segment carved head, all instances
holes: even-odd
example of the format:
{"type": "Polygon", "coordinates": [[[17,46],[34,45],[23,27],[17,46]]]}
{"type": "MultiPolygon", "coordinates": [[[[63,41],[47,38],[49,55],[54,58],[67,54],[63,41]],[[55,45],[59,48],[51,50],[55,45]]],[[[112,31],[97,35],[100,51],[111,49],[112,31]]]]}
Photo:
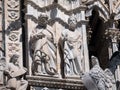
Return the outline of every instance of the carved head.
{"type": "Polygon", "coordinates": [[[48,17],[46,13],[41,13],[39,17],[38,18],[38,25],[42,26],[46,26],[47,25],[48,17]]]}
{"type": "Polygon", "coordinates": [[[11,57],[10,62],[11,62],[15,64],[18,64],[18,60],[19,56],[18,54],[15,54],[11,57]]]}
{"type": "Polygon", "coordinates": [[[68,21],[69,27],[71,30],[75,30],[77,22],[77,20],[73,15],[69,17],[68,21]]]}
{"type": "Polygon", "coordinates": [[[99,65],[99,62],[97,57],[93,56],[91,56],[92,66],[99,65]]]}

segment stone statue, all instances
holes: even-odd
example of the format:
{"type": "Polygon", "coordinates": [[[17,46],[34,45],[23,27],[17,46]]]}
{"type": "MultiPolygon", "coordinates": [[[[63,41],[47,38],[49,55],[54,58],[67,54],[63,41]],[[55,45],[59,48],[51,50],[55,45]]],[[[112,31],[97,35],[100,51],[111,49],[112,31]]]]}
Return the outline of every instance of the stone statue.
{"type": "MultiPolygon", "coordinates": [[[[109,87],[107,88],[112,87],[112,83],[111,82],[107,77],[107,75],[105,75],[105,73],[101,67],[99,65],[98,59],[94,56],[91,57],[92,61],[92,66],[94,67],[90,70],[89,74],[95,82],[97,84],[98,90],[106,90],[108,89],[105,87],[109,87]]],[[[108,77],[110,78],[109,75],[108,77]]]]}
{"type": "Polygon", "coordinates": [[[56,50],[55,39],[55,35],[51,28],[49,28],[51,27],[47,25],[48,16],[44,13],[43,13],[39,16],[38,20],[38,24],[34,30],[33,31],[31,35],[30,40],[31,44],[30,44],[33,58],[33,74],[36,75],[55,75],[57,73],[56,66],[56,50]]]}
{"type": "Polygon", "coordinates": [[[6,76],[8,77],[7,86],[6,87],[13,90],[26,90],[28,85],[28,82],[27,81],[23,79],[23,75],[27,72],[27,69],[23,67],[19,66],[18,62],[19,64],[19,55],[15,54],[11,57],[11,58],[9,63],[7,64],[6,65],[5,71],[4,71],[6,76]]]}
{"type": "Polygon", "coordinates": [[[92,66],[93,66],[91,70],[90,69],[89,73],[85,73],[82,77],[83,82],[87,89],[90,90],[118,90],[116,87],[116,82],[114,76],[116,68],[117,70],[117,65],[119,65],[120,63],[120,52],[118,51],[116,51],[112,56],[109,63],[109,67],[104,70],[99,66],[99,64],[98,59],[94,56],[91,57],[92,62],[92,66]]]}
{"type": "Polygon", "coordinates": [[[63,30],[62,34],[61,35],[61,40],[62,44],[61,42],[61,48],[64,50],[62,51],[64,54],[64,64],[65,62],[64,70],[65,76],[78,75],[80,75],[82,72],[82,64],[81,66],[82,62],[81,64],[83,58],[83,54],[82,50],[83,52],[82,41],[82,37],[81,32],[76,29],[77,20],[76,19],[74,16],[71,16],[68,20],[69,27],[69,31],[68,29],[63,30]]]}

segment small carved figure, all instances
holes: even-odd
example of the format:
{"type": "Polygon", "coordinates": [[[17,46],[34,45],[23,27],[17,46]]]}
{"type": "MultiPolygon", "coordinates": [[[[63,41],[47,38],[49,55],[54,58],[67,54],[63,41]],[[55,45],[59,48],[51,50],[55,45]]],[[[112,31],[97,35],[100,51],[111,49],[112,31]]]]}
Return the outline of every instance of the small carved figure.
{"type": "Polygon", "coordinates": [[[7,65],[6,63],[6,68],[4,72],[5,72],[5,74],[8,78],[7,84],[7,88],[14,90],[26,90],[28,85],[28,82],[22,78],[23,76],[27,71],[28,70],[24,67],[19,66],[19,55],[15,54],[11,57],[11,58],[9,63],[7,65]]]}
{"type": "Polygon", "coordinates": [[[32,55],[33,57],[33,74],[38,75],[55,75],[57,73],[56,66],[56,46],[54,41],[55,39],[55,35],[51,28],[49,28],[51,27],[47,25],[48,16],[44,13],[42,13],[38,19],[38,24],[34,30],[33,31],[30,38],[30,42],[32,46],[31,47],[31,52],[33,51],[32,55]]]}
{"type": "Polygon", "coordinates": [[[83,58],[82,41],[82,37],[81,32],[76,29],[76,25],[77,21],[75,17],[73,16],[71,16],[68,20],[69,27],[69,31],[68,29],[64,30],[63,31],[61,37],[61,43],[62,41],[61,46],[62,50],[63,48],[64,57],[64,61],[65,65],[64,72],[66,76],[76,75],[80,75],[82,72],[82,64],[81,62],[83,58]]]}

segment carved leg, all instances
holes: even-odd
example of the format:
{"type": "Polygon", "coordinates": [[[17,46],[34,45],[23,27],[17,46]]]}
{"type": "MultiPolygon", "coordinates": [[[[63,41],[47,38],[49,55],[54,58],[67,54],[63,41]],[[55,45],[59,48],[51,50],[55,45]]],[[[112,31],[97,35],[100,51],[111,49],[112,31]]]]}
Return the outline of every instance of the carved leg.
{"type": "Polygon", "coordinates": [[[16,83],[17,87],[16,85],[16,90],[18,90],[20,88],[21,84],[21,80],[18,80],[16,83]]]}

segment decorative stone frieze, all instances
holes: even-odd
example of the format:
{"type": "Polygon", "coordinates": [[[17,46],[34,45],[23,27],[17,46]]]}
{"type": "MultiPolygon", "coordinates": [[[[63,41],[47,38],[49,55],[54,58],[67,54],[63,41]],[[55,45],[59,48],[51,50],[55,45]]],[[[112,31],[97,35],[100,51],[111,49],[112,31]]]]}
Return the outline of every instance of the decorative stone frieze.
{"type": "MultiPolygon", "coordinates": [[[[86,90],[81,80],[82,74],[89,71],[89,62],[92,63],[89,59],[89,55],[94,54],[98,55],[102,64],[101,57],[103,61],[108,58],[108,53],[118,50],[118,42],[116,42],[120,40],[120,32],[115,25],[117,25],[116,21],[119,21],[120,17],[120,1],[116,0],[4,0],[3,6],[0,2],[0,18],[3,18],[2,23],[0,23],[1,27],[3,27],[5,40],[4,40],[6,60],[8,64],[10,59],[14,54],[19,54],[19,59],[20,59],[19,63],[22,67],[23,64],[26,65],[28,69],[27,78],[29,85],[34,88],[34,86],[40,88],[40,90],[43,87],[59,89],[58,88],[64,89],[81,90],[86,90]],[[71,18],[71,22],[69,18],[73,15],[76,19],[71,18]],[[24,10],[24,14],[20,6],[23,6],[24,10]],[[25,64],[23,62],[23,53],[25,54],[24,56],[25,64]],[[88,20],[91,20],[90,24],[91,26],[88,25],[88,20]],[[2,7],[4,6],[4,13],[2,13],[2,7]],[[109,24],[104,27],[105,22],[109,24]],[[24,16],[25,13],[25,19],[20,16],[24,16]],[[97,11],[97,15],[93,13],[97,11]],[[23,43],[25,47],[21,47],[23,43]],[[25,2],[24,5],[20,2],[25,2]],[[110,48],[109,52],[106,51],[110,48]],[[45,19],[49,19],[46,22],[45,19]],[[104,55],[104,49],[106,53],[104,55]],[[39,20],[41,16],[41,21],[39,20]],[[26,26],[23,26],[23,22],[24,24],[26,26]],[[88,47],[90,47],[89,49],[88,51],[88,47]],[[107,29],[105,32],[106,27],[107,29]],[[23,31],[22,28],[20,28],[23,27],[23,31]]],[[[2,28],[0,28],[0,37],[3,37],[1,33],[2,33],[2,28]]],[[[0,38],[0,44],[2,41],[0,38]]],[[[37,90],[36,88],[33,90],[37,90]]],[[[106,62],[107,64],[107,59],[106,62]]]]}
{"type": "Polygon", "coordinates": [[[59,89],[57,88],[66,89],[81,90],[86,90],[86,89],[83,85],[82,81],[80,80],[70,80],[64,79],[52,78],[48,78],[36,76],[27,76],[27,80],[28,80],[30,86],[39,86],[44,87],[42,86],[46,87],[53,88],[59,89]]]}
{"type": "MultiPolygon", "coordinates": [[[[27,79],[29,83],[30,86],[42,87],[53,88],[61,88],[66,89],[81,90],[85,89],[81,81],[80,75],[82,71],[78,74],[74,76],[71,69],[71,74],[69,74],[69,70],[67,75],[65,75],[65,69],[64,71],[65,65],[63,64],[65,63],[68,64],[68,67],[66,66],[68,69],[71,64],[72,66],[72,63],[69,63],[70,60],[66,63],[67,61],[68,60],[65,61],[62,56],[63,55],[63,51],[60,50],[64,48],[61,48],[60,44],[62,44],[62,32],[67,31],[71,28],[70,27],[68,23],[68,18],[73,15],[77,20],[76,31],[74,35],[72,36],[76,36],[78,33],[78,38],[73,37],[73,42],[77,40],[79,37],[81,40],[81,42],[82,45],[80,47],[78,43],[78,49],[79,47],[81,51],[80,53],[82,60],[81,59],[82,65],[83,72],[89,71],[88,51],[87,45],[86,32],[86,26],[88,22],[85,18],[85,11],[87,8],[84,4],[78,3],[80,0],[69,1],[67,0],[59,0],[58,2],[50,4],[45,4],[44,7],[42,3],[40,6],[40,2],[29,0],[26,2],[27,8],[26,18],[27,24],[27,35],[28,35],[26,40],[28,44],[26,47],[28,47],[27,52],[27,57],[29,69],[29,73],[27,77],[27,79]],[[44,22],[42,23],[43,25],[41,25],[41,23],[39,19],[41,17],[42,13],[44,13],[48,15],[48,19],[46,27],[44,26],[44,22]],[[51,61],[53,56],[48,55],[48,53],[43,53],[46,52],[47,48],[49,49],[52,55],[53,54],[54,54],[56,59],[53,58],[53,63],[49,63],[49,61],[51,61]],[[52,72],[57,71],[57,74],[50,74],[47,70],[51,71],[52,72]],[[52,36],[54,38],[50,38],[51,35],[49,34],[50,32],[51,34],[54,33],[52,36]],[[53,65],[51,69],[49,70],[49,66],[51,67],[52,64],[53,64],[53,65]],[[68,6],[64,3],[68,2],[69,6],[68,6]],[[42,45],[46,40],[47,39],[48,39],[46,43],[42,45]],[[54,70],[54,62],[56,66],[56,67],[54,70]],[[51,50],[50,49],[56,50],[54,52],[51,50]],[[47,63],[49,64],[48,69],[47,67],[47,63]],[[70,5],[70,9],[65,7],[69,7],[70,5]],[[48,43],[48,45],[45,49],[45,47],[48,43]],[[41,46],[43,47],[39,48],[41,44],[41,46]],[[55,44],[55,48],[53,49],[53,48],[55,44]],[[44,34],[44,32],[47,32],[47,33],[44,34]],[[51,41],[52,43],[51,45],[50,43],[51,41]],[[50,31],[48,32],[46,30],[50,31]],[[41,43],[38,42],[42,41],[41,42],[41,43]],[[45,28],[48,27],[50,28],[45,28]],[[35,73],[38,72],[40,73],[35,73]],[[76,4],[77,2],[77,6],[76,4]],[[36,46],[36,50],[35,48],[36,46]]],[[[77,62],[79,63],[79,60],[74,62],[73,64],[74,64],[76,63],[76,68],[73,66],[72,68],[77,69],[78,71],[80,67],[77,66],[78,65],[77,62]]],[[[71,35],[69,36],[71,39],[71,35]]],[[[47,0],[43,1],[45,2],[47,0]]],[[[74,53],[76,52],[74,51],[73,51],[74,53]]],[[[71,54],[73,53],[71,52],[70,52],[71,54]]],[[[72,35],[72,32],[70,32],[71,33],[72,35]]]]}
{"type": "Polygon", "coordinates": [[[5,29],[4,27],[5,33],[5,46],[6,44],[5,48],[6,52],[5,53],[7,62],[9,62],[10,59],[12,55],[17,53],[18,54],[20,55],[21,62],[20,60],[19,64],[21,67],[23,62],[22,59],[22,48],[21,35],[22,37],[21,23],[19,23],[20,19],[20,0],[5,0],[4,3],[5,9],[4,7],[5,14],[4,18],[6,18],[5,21],[5,29]]]}

